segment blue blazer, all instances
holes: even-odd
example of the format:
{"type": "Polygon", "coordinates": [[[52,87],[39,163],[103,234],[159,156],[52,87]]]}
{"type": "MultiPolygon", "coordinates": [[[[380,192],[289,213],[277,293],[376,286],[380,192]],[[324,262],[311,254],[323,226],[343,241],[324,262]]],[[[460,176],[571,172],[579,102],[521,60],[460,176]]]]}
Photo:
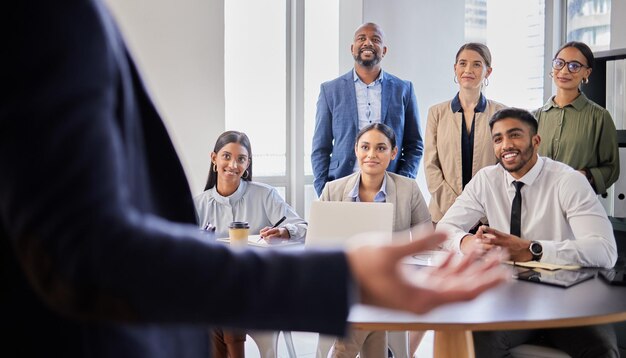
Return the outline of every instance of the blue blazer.
{"type": "MultiPolygon", "coordinates": [[[[355,139],[359,130],[357,104],[352,69],[344,75],[321,85],[317,106],[315,129],[313,138],[311,159],[314,176],[314,187],[319,197],[326,183],[353,173],[356,157],[354,150],[355,139]]],[[[395,160],[391,162],[387,170],[410,178],[415,178],[423,152],[423,142],[420,132],[418,107],[412,83],[385,72],[382,87],[381,121],[394,130],[399,151],[395,160]]]]}
{"type": "Polygon", "coordinates": [[[224,246],[213,243],[197,229],[194,207],[185,174],[162,122],[142,84],[141,78],[110,15],[99,0],[22,0],[0,4],[0,31],[9,35],[3,45],[8,56],[0,56],[0,304],[0,357],[22,357],[209,358],[209,324],[242,328],[315,331],[338,335],[344,333],[349,306],[349,269],[343,252],[296,254],[243,252],[234,254],[224,246]]]}

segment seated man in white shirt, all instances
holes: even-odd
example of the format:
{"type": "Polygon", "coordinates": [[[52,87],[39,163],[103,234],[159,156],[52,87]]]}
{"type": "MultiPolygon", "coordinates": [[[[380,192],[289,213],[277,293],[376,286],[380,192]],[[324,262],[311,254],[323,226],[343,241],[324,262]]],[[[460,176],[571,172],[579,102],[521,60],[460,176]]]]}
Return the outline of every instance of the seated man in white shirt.
{"type": "MultiPolygon", "coordinates": [[[[610,221],[585,176],[566,165],[537,155],[537,150],[541,140],[537,132],[537,120],[528,112],[522,109],[508,108],[495,113],[489,122],[495,154],[500,163],[481,169],[466,186],[461,194],[439,223],[437,229],[449,232],[449,239],[444,245],[448,249],[466,253],[471,247],[480,246],[485,252],[499,246],[508,250],[512,261],[534,261],[595,267],[613,267],[617,258],[616,245],[610,221]],[[484,217],[489,221],[489,227],[481,226],[474,236],[467,232],[484,217]]],[[[521,344],[538,340],[564,351],[574,357],[619,357],[615,334],[611,325],[561,329],[484,332],[474,333],[476,357],[509,357],[509,349],[521,344]]]]}

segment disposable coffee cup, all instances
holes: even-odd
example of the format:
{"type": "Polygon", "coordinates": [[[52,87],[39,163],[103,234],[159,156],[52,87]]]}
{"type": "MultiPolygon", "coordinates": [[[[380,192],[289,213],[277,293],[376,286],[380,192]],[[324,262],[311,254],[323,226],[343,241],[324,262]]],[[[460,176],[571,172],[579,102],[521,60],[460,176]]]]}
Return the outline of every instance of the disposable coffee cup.
{"type": "Polygon", "coordinates": [[[249,226],[248,222],[241,222],[235,221],[237,222],[232,222],[229,226],[229,233],[230,243],[231,247],[243,247],[247,246],[248,242],[249,230],[249,226]]]}

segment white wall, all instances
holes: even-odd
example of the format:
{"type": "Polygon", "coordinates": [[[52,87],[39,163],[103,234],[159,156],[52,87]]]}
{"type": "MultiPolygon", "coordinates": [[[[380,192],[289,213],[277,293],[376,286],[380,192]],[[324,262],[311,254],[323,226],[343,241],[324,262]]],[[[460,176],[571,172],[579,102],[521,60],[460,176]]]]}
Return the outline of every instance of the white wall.
{"type": "Polygon", "coordinates": [[[118,21],[154,101],[161,113],[183,163],[193,194],[200,193],[204,187],[209,165],[208,155],[218,135],[224,131],[224,0],[185,0],[179,1],[157,0],[106,0],[118,21]]]}
{"type": "Polygon", "coordinates": [[[338,36],[339,40],[339,49],[338,53],[339,57],[339,73],[343,74],[353,67],[354,63],[354,60],[351,54],[350,47],[354,39],[354,32],[363,22],[363,0],[341,0],[339,3],[339,32],[338,36]]]}

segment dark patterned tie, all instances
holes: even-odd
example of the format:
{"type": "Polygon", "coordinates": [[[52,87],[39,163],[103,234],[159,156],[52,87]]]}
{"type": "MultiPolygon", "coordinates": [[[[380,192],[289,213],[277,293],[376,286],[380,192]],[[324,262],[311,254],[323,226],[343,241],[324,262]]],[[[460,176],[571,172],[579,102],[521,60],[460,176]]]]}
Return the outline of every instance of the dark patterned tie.
{"type": "Polygon", "coordinates": [[[521,237],[521,214],[522,202],[521,189],[524,183],[519,181],[513,181],[514,187],[515,185],[516,191],[515,196],[512,203],[511,212],[510,230],[510,234],[521,237]]]}

